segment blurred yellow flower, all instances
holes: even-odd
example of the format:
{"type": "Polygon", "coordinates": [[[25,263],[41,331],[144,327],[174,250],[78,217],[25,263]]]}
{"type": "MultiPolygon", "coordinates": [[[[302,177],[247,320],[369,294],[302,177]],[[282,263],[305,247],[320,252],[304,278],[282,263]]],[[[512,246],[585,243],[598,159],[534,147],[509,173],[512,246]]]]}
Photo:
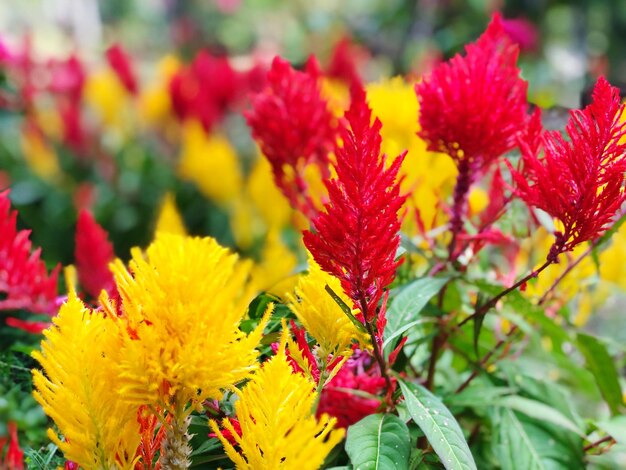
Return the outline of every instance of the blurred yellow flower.
{"type": "Polygon", "coordinates": [[[191,403],[197,405],[206,399],[220,399],[224,390],[247,378],[256,367],[257,348],[269,313],[254,332],[247,336],[237,327],[246,312],[249,296],[245,286],[249,268],[248,264],[238,262],[238,258],[211,238],[195,238],[159,233],[144,255],[139,249],[133,249],[129,273],[119,260],[112,266],[131,334],[124,337],[121,359],[117,367],[124,379],[121,391],[125,399],[132,403],[159,406],[166,409],[174,403],[180,409],[181,404],[191,403]]]}
{"type": "Polygon", "coordinates": [[[409,213],[405,219],[403,229],[410,235],[419,234],[414,215],[418,211],[426,231],[431,230],[435,225],[440,225],[445,222],[444,214],[438,211],[439,203],[450,195],[456,181],[457,171],[454,162],[446,155],[427,151],[425,142],[417,136],[419,107],[412,83],[407,82],[401,76],[369,84],[366,86],[368,101],[374,115],[381,120],[382,151],[391,159],[408,150],[400,172],[404,179],[401,187],[403,192],[409,194],[406,204],[409,213]]]}
{"type": "Polygon", "coordinates": [[[61,449],[65,458],[75,462],[83,469],[134,469],[136,450],[140,440],[136,406],[120,399],[119,393],[120,381],[115,370],[120,359],[121,337],[116,321],[88,308],[71,292],[68,301],[62,306],[51,327],[45,331],[41,351],[33,352],[33,357],[41,364],[43,371],[33,370],[34,396],[55,423],[62,436],[58,436],[53,429],[48,429],[48,436],[61,449]]]}
{"type": "Polygon", "coordinates": [[[184,126],[183,133],[182,152],[180,158],[179,174],[183,178],[195,183],[203,194],[218,204],[227,205],[237,198],[242,190],[243,185],[241,172],[237,155],[234,148],[224,136],[217,134],[207,135],[200,123],[196,121],[189,121],[184,126]]]}
{"type": "Polygon", "coordinates": [[[30,126],[23,126],[20,143],[22,152],[28,165],[36,175],[45,180],[50,181],[54,181],[60,177],[61,173],[57,156],[53,149],[48,143],[38,129],[30,126]]]}
{"type": "Polygon", "coordinates": [[[130,96],[113,70],[105,69],[88,76],[84,90],[84,97],[87,104],[93,108],[105,126],[122,133],[132,124],[132,113],[127,112],[132,109],[131,105],[130,96]]]}
{"type": "Polygon", "coordinates": [[[286,292],[291,291],[296,281],[296,276],[293,274],[297,264],[297,257],[284,243],[281,239],[280,230],[276,228],[271,228],[267,235],[264,247],[261,251],[261,260],[253,266],[251,273],[251,279],[256,291],[266,291],[283,298],[286,292]]]}
{"type": "Polygon", "coordinates": [[[294,373],[286,355],[285,346],[288,332],[284,330],[277,354],[264,364],[239,394],[240,399],[235,402],[235,412],[241,428],[241,437],[235,430],[229,420],[222,420],[223,427],[232,433],[241,453],[225,438],[215,421],[210,422],[211,427],[221,441],[228,456],[235,464],[237,469],[270,470],[282,469],[291,470],[312,470],[320,468],[329,452],[342,440],[345,432],[341,429],[333,429],[337,419],[322,415],[318,421],[313,414],[313,408],[317,395],[314,389],[316,384],[299,373],[294,373]]]}
{"type": "Polygon", "coordinates": [[[352,352],[351,344],[353,340],[357,340],[363,347],[369,344],[369,338],[360,332],[325,289],[327,285],[343,300],[346,305],[351,305],[351,301],[344,293],[339,280],[333,276],[324,272],[309,254],[309,271],[307,275],[301,276],[293,294],[288,295],[289,306],[308,333],[312,335],[319,344],[319,357],[325,360],[329,355],[336,356],[350,356],[352,352]]]}
{"type": "Polygon", "coordinates": [[[156,224],[155,234],[161,232],[179,235],[187,235],[183,220],[177,208],[174,196],[170,193],[167,193],[162,200],[156,224]]]}
{"type": "Polygon", "coordinates": [[[160,125],[166,123],[171,116],[172,109],[169,87],[170,80],[175,73],[180,68],[181,64],[178,58],[172,55],[167,55],[161,59],[157,65],[157,76],[153,82],[145,87],[139,98],[138,103],[139,116],[149,125],[160,125]]]}

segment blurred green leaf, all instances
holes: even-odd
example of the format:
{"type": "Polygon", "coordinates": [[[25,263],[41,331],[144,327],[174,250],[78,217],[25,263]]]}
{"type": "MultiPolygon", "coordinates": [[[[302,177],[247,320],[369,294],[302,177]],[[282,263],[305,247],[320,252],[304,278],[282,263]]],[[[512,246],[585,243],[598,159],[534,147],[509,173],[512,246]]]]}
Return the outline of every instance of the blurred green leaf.
{"type": "Polygon", "coordinates": [[[577,344],[586,361],[587,367],[593,375],[600,391],[602,395],[609,407],[612,415],[617,415],[623,404],[622,393],[617,370],[613,360],[606,348],[597,338],[580,332],[577,336],[577,344]]]}

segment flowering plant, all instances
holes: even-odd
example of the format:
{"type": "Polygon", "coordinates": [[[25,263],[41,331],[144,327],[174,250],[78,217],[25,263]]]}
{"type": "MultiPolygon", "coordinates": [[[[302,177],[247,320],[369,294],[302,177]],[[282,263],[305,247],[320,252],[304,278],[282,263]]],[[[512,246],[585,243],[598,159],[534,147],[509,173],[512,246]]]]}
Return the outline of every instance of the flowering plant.
{"type": "MultiPolygon", "coordinates": [[[[1,62],[18,91],[6,102],[21,109],[31,171],[62,192],[67,174],[76,178],[71,210],[75,213],[75,243],[56,252],[65,267],[45,265],[46,249],[33,248],[30,231],[20,228],[29,205],[19,207],[20,184],[0,192],[0,310],[5,328],[36,340],[27,363],[32,370],[32,409],[47,416],[47,449],[26,448],[28,465],[47,459],[67,468],[101,469],[276,468],[475,469],[579,469],[617,453],[625,436],[621,346],[586,328],[586,318],[612,295],[603,281],[620,279],[623,258],[626,155],[624,109],[617,89],[601,76],[595,84],[592,104],[572,112],[564,133],[544,130],[539,109],[531,114],[526,85],[517,66],[518,49],[500,16],[495,14],[481,38],[416,81],[401,77],[378,83],[364,84],[342,41],[326,69],[312,56],[301,71],[279,57],[240,71],[229,59],[201,52],[186,66],[167,60],[154,88],[143,89],[130,55],[118,44],[107,49],[104,76],[92,78],[76,56],[50,67],[28,60],[28,51],[7,55],[1,62]],[[179,148],[179,158],[152,161],[136,187],[150,188],[150,177],[166,180],[150,231],[127,254],[114,223],[109,226],[103,193],[132,180],[132,153],[118,159],[97,132],[117,136],[148,134],[164,148],[179,148]],[[142,124],[108,121],[107,101],[97,94],[98,80],[114,80],[104,87],[116,91],[142,124]],[[226,130],[229,116],[243,117],[257,146],[243,159],[226,130]],[[39,95],[69,114],[61,134],[45,129],[39,95]],[[33,67],[47,71],[53,84],[41,90],[30,81],[33,67]],[[198,199],[222,220],[196,219],[198,199]],[[85,119],[90,93],[100,122],[85,119]],[[206,229],[228,220],[228,237],[206,229]],[[66,152],[68,173],[52,150],[57,145],[66,152]]],[[[0,468],[21,468],[24,459],[18,441],[43,442],[23,432],[10,411],[5,438],[0,438],[0,468]]]]}

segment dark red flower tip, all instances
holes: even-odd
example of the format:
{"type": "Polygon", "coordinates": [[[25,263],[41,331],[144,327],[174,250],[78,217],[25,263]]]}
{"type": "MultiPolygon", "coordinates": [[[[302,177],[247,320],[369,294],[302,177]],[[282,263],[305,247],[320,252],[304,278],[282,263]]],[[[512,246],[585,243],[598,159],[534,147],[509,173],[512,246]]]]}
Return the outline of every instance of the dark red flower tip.
{"type": "Polygon", "coordinates": [[[17,230],[17,211],[11,211],[11,206],[7,191],[0,192],[0,295],[0,310],[17,310],[21,309],[36,313],[52,314],[56,308],[55,300],[57,292],[57,282],[59,265],[48,274],[45,263],[40,259],[40,248],[32,250],[29,230],[17,230]]]}
{"type": "Polygon", "coordinates": [[[112,69],[114,70],[120,81],[128,92],[134,95],[138,94],[138,85],[136,75],[129,55],[119,44],[115,44],[108,48],[105,54],[108,62],[112,69]]]}
{"type": "Polygon", "coordinates": [[[116,297],[117,291],[113,275],[109,268],[109,264],[115,259],[114,250],[108,239],[108,234],[95,220],[92,214],[86,210],[81,210],[78,217],[75,238],[75,259],[79,282],[84,291],[93,298],[97,298],[104,289],[112,297],[116,297]]]}
{"type": "Polygon", "coordinates": [[[340,279],[343,289],[352,300],[355,308],[360,309],[368,323],[376,317],[376,308],[383,295],[383,289],[393,281],[398,263],[394,258],[399,244],[400,218],[398,214],[405,199],[400,193],[398,171],[405,155],[398,156],[386,169],[386,157],[381,155],[381,123],[377,118],[372,121],[371,111],[365,100],[365,93],[362,88],[353,89],[351,106],[344,116],[348,126],[341,130],[341,145],[336,147],[336,177],[325,182],[330,198],[323,211],[313,221],[315,232],[304,231],[304,242],[321,268],[340,279]]]}
{"type": "Polygon", "coordinates": [[[306,183],[304,179],[304,168],[310,164],[318,164],[323,175],[327,177],[329,155],[335,145],[337,126],[326,101],[321,97],[319,81],[320,71],[316,60],[312,57],[307,64],[306,71],[295,71],[289,63],[276,56],[267,75],[267,86],[263,91],[251,96],[251,109],[245,113],[248,125],[262,152],[271,164],[275,182],[291,203],[294,208],[301,210],[308,216],[312,216],[315,212],[311,207],[307,208],[306,193],[306,183]]]}
{"type": "Polygon", "coordinates": [[[626,199],[624,188],[624,174],[626,170],[626,124],[623,120],[625,108],[620,99],[619,90],[609,84],[602,76],[597,82],[593,92],[593,102],[582,110],[574,110],[566,127],[567,141],[559,131],[542,132],[539,108],[532,117],[527,130],[520,140],[523,168],[519,172],[510,166],[516,186],[516,194],[530,206],[537,207],[560,221],[563,226],[562,232],[557,233],[557,240],[550,256],[556,258],[560,252],[571,250],[580,243],[595,239],[602,235],[613,222],[616,214],[626,199]]]}
{"type": "Polygon", "coordinates": [[[362,82],[358,71],[357,60],[365,54],[365,53],[356,46],[352,42],[348,37],[344,37],[338,41],[333,50],[327,69],[327,76],[341,80],[351,86],[360,86],[362,82]]]}
{"type": "Polygon", "coordinates": [[[467,45],[465,56],[457,55],[447,62],[439,64],[428,77],[415,86],[420,106],[420,129],[418,133],[428,144],[428,150],[446,153],[458,162],[468,159],[476,162],[477,170],[484,169],[496,159],[516,145],[516,136],[525,127],[527,108],[527,83],[520,78],[520,72],[517,66],[518,48],[505,33],[500,15],[495,13],[487,29],[475,43],[467,45]]]}

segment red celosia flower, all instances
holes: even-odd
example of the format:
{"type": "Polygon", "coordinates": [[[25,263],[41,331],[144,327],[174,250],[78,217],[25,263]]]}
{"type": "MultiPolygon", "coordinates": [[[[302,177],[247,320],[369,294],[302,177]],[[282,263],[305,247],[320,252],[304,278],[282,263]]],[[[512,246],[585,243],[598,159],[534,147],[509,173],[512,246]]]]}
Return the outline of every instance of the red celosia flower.
{"type": "Polygon", "coordinates": [[[537,50],[539,43],[539,32],[534,23],[524,18],[515,18],[513,19],[506,19],[502,20],[504,30],[511,40],[519,46],[521,51],[533,51],[537,50]]]}
{"type": "Polygon", "coordinates": [[[138,90],[137,80],[131,62],[130,58],[126,51],[118,44],[114,44],[106,50],[106,59],[111,67],[117,75],[120,81],[129,93],[136,95],[138,90]]]}
{"type": "Polygon", "coordinates": [[[232,67],[227,58],[214,56],[206,51],[201,51],[189,66],[181,68],[171,79],[169,87],[172,104],[174,111],[180,119],[197,119],[208,132],[216,124],[222,120],[226,112],[237,100],[242,94],[242,88],[247,82],[232,67]]]}
{"type": "Polygon", "coordinates": [[[539,109],[533,116],[527,132],[521,140],[523,168],[521,172],[511,169],[517,187],[516,192],[528,205],[539,208],[560,221],[563,226],[547,259],[555,261],[559,253],[573,249],[577,244],[598,238],[612,224],[615,215],[626,199],[624,188],[624,173],[626,169],[626,125],[623,120],[625,107],[620,101],[619,90],[611,86],[604,78],[600,78],[595,85],[592,103],[584,109],[572,111],[566,130],[569,139],[565,140],[559,131],[542,132],[539,109]],[[539,155],[543,147],[543,156],[539,155]]]}
{"type": "Polygon", "coordinates": [[[501,18],[496,13],[484,34],[473,44],[466,45],[466,56],[457,55],[448,62],[438,65],[429,76],[415,86],[420,106],[420,135],[428,144],[429,150],[447,153],[459,163],[465,160],[476,161],[477,169],[484,168],[504,153],[516,146],[516,135],[525,127],[527,103],[526,99],[527,85],[520,77],[520,72],[516,65],[518,50],[517,45],[513,44],[504,31],[501,18]]]}
{"type": "Polygon", "coordinates": [[[40,258],[40,248],[31,252],[30,231],[26,230],[17,230],[16,224],[17,212],[10,210],[10,202],[8,196],[8,191],[0,192],[0,293],[3,297],[0,301],[0,310],[26,310],[36,313],[45,313],[50,314],[56,309],[55,301],[57,290],[57,279],[59,267],[55,268],[49,275],[44,262],[40,258]]]}
{"type": "Polygon", "coordinates": [[[113,261],[115,256],[113,248],[107,237],[107,233],[95,220],[92,214],[86,210],[81,210],[78,217],[75,239],[75,258],[79,281],[82,288],[93,298],[97,298],[103,289],[111,296],[115,298],[117,290],[113,275],[109,268],[109,264],[113,261]]]}
{"type": "Polygon", "coordinates": [[[383,289],[393,280],[398,263],[394,260],[399,243],[400,218],[398,213],[406,197],[399,195],[400,190],[397,175],[405,154],[396,158],[390,166],[386,169],[386,157],[380,155],[381,139],[380,133],[381,123],[377,118],[371,124],[371,111],[365,102],[365,92],[360,88],[353,88],[351,106],[344,116],[350,127],[341,131],[342,146],[337,146],[335,168],[337,177],[325,182],[330,196],[324,210],[313,221],[315,232],[305,231],[304,242],[316,261],[323,269],[339,279],[344,290],[370,324],[376,317],[376,308],[383,295],[383,289]]]}
{"type": "Polygon", "coordinates": [[[311,217],[317,212],[307,194],[307,186],[303,176],[305,167],[310,164],[318,164],[323,176],[327,176],[329,156],[335,143],[337,131],[337,126],[325,100],[320,96],[319,75],[319,67],[313,57],[309,60],[305,72],[296,71],[285,61],[276,56],[268,73],[268,85],[265,90],[251,97],[252,109],[245,113],[248,124],[252,130],[252,134],[271,165],[275,182],[289,200],[293,207],[302,211],[306,215],[311,217]]]}
{"type": "Polygon", "coordinates": [[[368,365],[372,358],[366,353],[357,351],[354,356],[349,359],[327,386],[323,389],[317,411],[318,416],[325,413],[337,418],[337,427],[346,428],[367,416],[376,412],[381,405],[381,399],[375,398],[385,389],[385,379],[378,375],[376,367],[368,365]],[[371,394],[373,398],[367,398],[352,392],[350,390],[365,392],[371,394]]]}
{"type": "Polygon", "coordinates": [[[8,470],[23,470],[24,467],[23,452],[19,445],[17,433],[17,428],[15,422],[9,422],[7,426],[9,434],[9,444],[3,459],[3,454],[4,446],[8,438],[0,438],[0,468],[5,468],[8,470]]]}

